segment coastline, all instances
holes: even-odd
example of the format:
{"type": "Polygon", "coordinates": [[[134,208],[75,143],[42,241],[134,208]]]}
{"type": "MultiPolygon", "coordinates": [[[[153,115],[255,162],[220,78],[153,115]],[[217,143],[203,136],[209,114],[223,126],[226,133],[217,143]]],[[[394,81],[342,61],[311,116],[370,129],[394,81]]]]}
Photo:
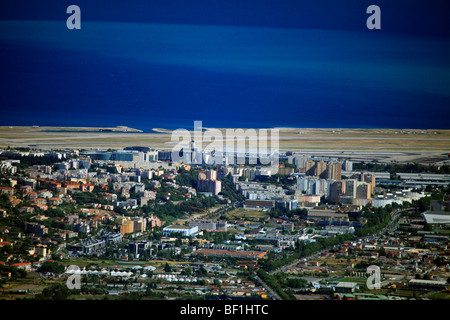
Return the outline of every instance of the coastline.
{"type": "MultiPolygon", "coordinates": [[[[279,128],[279,152],[291,151],[308,155],[312,154],[352,159],[356,161],[367,161],[371,159],[387,163],[395,161],[403,162],[418,161],[425,163],[432,163],[447,159],[450,151],[450,130],[434,129],[430,130],[414,129],[386,129],[288,128],[279,128]]],[[[24,148],[48,150],[65,149],[96,149],[100,150],[115,149],[121,149],[127,146],[143,146],[152,147],[159,150],[171,150],[176,142],[172,141],[171,130],[160,128],[154,128],[150,133],[124,126],[114,127],[74,127],[0,126],[0,149],[15,148],[24,148]]],[[[226,127],[220,129],[225,138],[226,127]]],[[[203,148],[211,142],[204,141],[203,148]]],[[[192,135],[194,130],[187,130],[192,135]]],[[[258,135],[259,129],[255,129],[258,135]]]]}
{"type": "Polygon", "coordinates": [[[16,126],[12,125],[10,126],[0,126],[0,132],[11,130],[21,130],[25,132],[30,132],[27,130],[31,130],[34,132],[143,132],[142,130],[133,128],[126,126],[104,127],[96,127],[84,126],[80,127],[70,126],[64,127],[66,126],[40,126],[36,125],[30,126],[16,126]]]}

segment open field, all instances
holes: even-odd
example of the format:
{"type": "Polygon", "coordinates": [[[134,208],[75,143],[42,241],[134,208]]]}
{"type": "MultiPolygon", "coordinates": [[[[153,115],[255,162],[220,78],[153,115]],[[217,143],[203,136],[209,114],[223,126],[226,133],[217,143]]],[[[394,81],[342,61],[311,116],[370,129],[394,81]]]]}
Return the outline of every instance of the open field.
{"type": "MultiPolygon", "coordinates": [[[[365,129],[315,129],[279,128],[279,151],[294,151],[309,154],[329,156],[336,156],[361,161],[369,159],[375,159],[381,162],[388,162],[395,161],[402,162],[417,161],[425,163],[431,163],[448,159],[447,155],[450,151],[450,130],[365,129]]],[[[151,133],[144,133],[139,130],[125,127],[104,128],[44,127],[12,127],[2,126],[0,130],[0,148],[13,147],[26,147],[49,150],[73,148],[74,149],[91,149],[95,148],[104,149],[120,149],[126,146],[138,145],[170,150],[179,140],[171,141],[171,135],[172,131],[156,127],[151,133]]],[[[222,133],[224,147],[226,142],[226,129],[219,129],[222,133]]],[[[241,141],[245,139],[246,129],[243,129],[244,135],[238,136],[241,141]]],[[[269,130],[267,141],[270,148],[270,130],[269,130]]],[[[262,132],[257,128],[254,132],[258,135],[262,132]]],[[[204,141],[203,146],[207,146],[209,142],[204,141]]],[[[189,133],[194,137],[193,131],[189,133]]]]}
{"type": "Polygon", "coordinates": [[[0,300],[14,300],[18,298],[22,298],[26,297],[28,298],[32,297],[36,294],[41,293],[44,288],[48,286],[51,281],[42,279],[40,277],[37,273],[29,272],[26,278],[20,278],[13,281],[9,281],[5,284],[3,284],[0,290],[0,300]],[[27,291],[28,295],[20,292],[27,291]]]}
{"type": "Polygon", "coordinates": [[[230,211],[225,214],[226,217],[232,219],[239,219],[241,218],[250,220],[254,218],[264,218],[268,216],[269,215],[267,212],[254,210],[248,210],[240,208],[230,211]]]}

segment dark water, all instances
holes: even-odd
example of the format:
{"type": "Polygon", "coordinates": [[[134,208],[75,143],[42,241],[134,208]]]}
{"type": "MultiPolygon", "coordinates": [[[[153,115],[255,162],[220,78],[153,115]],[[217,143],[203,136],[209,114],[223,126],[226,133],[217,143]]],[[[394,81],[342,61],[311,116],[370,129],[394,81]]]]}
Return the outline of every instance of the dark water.
{"type": "Polygon", "coordinates": [[[0,125],[103,126],[128,126],[148,131],[155,127],[192,129],[195,120],[201,120],[206,127],[311,127],[450,128],[450,43],[447,37],[427,37],[373,32],[218,26],[174,25],[168,24],[85,22],[81,30],[68,30],[64,22],[46,21],[0,21],[0,28],[0,125]]]}

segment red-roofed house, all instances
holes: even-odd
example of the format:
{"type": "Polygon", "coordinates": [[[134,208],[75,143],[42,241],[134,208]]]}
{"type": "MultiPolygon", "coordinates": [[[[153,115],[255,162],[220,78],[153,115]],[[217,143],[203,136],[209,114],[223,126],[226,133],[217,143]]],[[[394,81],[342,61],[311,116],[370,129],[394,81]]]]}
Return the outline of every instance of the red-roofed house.
{"type": "Polygon", "coordinates": [[[28,185],[24,185],[26,186],[21,186],[20,188],[23,193],[31,192],[32,191],[32,187],[28,185]]]}
{"type": "Polygon", "coordinates": [[[43,205],[47,204],[47,200],[43,198],[39,198],[35,199],[32,199],[30,200],[32,204],[38,205],[39,204],[43,205]]]}
{"type": "Polygon", "coordinates": [[[53,196],[52,192],[51,192],[47,190],[41,190],[36,193],[38,193],[38,197],[41,198],[51,198],[53,196]]]}
{"type": "Polygon", "coordinates": [[[33,191],[30,191],[26,193],[25,196],[30,199],[35,199],[39,196],[37,196],[37,192],[33,191]]]}
{"type": "Polygon", "coordinates": [[[80,184],[76,182],[71,182],[67,181],[64,183],[66,188],[69,189],[78,189],[80,188],[80,184]]]}
{"type": "Polygon", "coordinates": [[[90,184],[81,184],[80,186],[80,190],[86,192],[92,192],[94,189],[94,185],[90,184]]]}
{"type": "Polygon", "coordinates": [[[19,210],[19,212],[24,213],[34,213],[34,209],[35,211],[34,207],[30,207],[26,206],[28,207],[21,207],[19,210]]]}
{"type": "Polygon", "coordinates": [[[11,265],[20,269],[22,269],[26,271],[31,271],[31,263],[16,263],[11,265]]]}
{"type": "Polygon", "coordinates": [[[36,206],[44,211],[47,211],[48,210],[48,206],[44,204],[36,204],[36,206]]]}
{"type": "Polygon", "coordinates": [[[49,203],[52,205],[58,205],[62,204],[63,200],[61,198],[57,197],[53,197],[49,199],[49,203]]]}
{"type": "Polygon", "coordinates": [[[8,245],[12,247],[13,245],[13,243],[6,241],[1,241],[0,243],[0,247],[2,247],[8,245]]]}
{"type": "Polygon", "coordinates": [[[17,199],[15,196],[11,196],[10,194],[9,198],[12,206],[15,207],[21,203],[22,203],[22,200],[21,199],[17,199]]]}

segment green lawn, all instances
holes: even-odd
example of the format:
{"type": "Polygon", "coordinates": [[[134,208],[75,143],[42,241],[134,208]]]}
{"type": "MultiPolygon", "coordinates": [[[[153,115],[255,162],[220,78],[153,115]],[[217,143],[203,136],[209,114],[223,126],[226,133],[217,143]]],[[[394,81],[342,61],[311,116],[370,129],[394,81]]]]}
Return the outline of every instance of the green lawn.
{"type": "Polygon", "coordinates": [[[437,232],[437,234],[450,236],[450,230],[446,229],[439,229],[437,232]]]}

